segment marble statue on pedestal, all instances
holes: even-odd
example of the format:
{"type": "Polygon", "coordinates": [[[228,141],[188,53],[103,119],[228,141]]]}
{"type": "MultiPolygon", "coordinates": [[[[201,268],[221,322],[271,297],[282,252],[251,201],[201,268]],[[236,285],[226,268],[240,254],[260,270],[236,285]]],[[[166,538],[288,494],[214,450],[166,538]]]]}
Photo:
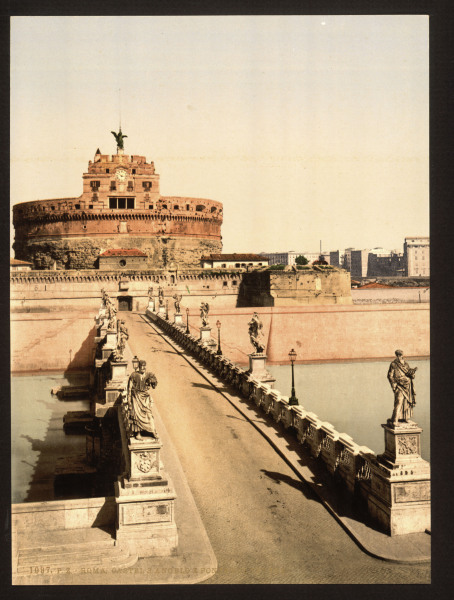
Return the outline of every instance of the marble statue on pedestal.
{"type": "Polygon", "coordinates": [[[404,358],[402,350],[395,350],[396,358],[390,364],[387,376],[394,393],[394,407],[391,419],[388,420],[389,423],[395,426],[401,421],[406,422],[413,416],[413,409],[416,403],[415,398],[416,395],[413,382],[417,368],[410,368],[404,358]]]}
{"type": "Polygon", "coordinates": [[[101,289],[102,299],[102,306],[105,307],[106,307],[109,299],[109,295],[107,293],[104,288],[101,289]]]}
{"type": "Polygon", "coordinates": [[[159,306],[163,306],[164,304],[164,295],[163,288],[160,286],[159,285],[158,292],[158,298],[159,306]]]}
{"type": "Polygon", "coordinates": [[[141,433],[150,434],[157,440],[158,437],[152,413],[153,400],[149,392],[150,386],[154,389],[157,385],[157,378],[153,373],[146,371],[146,361],[142,360],[139,363],[139,370],[130,375],[128,383],[127,403],[129,428],[132,435],[138,440],[143,440],[141,433]]]}
{"type": "Polygon", "coordinates": [[[248,324],[248,331],[250,338],[251,343],[254,348],[256,353],[261,354],[264,352],[265,348],[263,329],[263,325],[259,316],[257,312],[254,312],[251,320],[248,324]]]}
{"type": "Polygon", "coordinates": [[[175,308],[175,311],[178,315],[180,312],[180,307],[181,309],[180,302],[181,304],[182,295],[178,294],[175,294],[173,297],[174,301],[175,300],[174,304],[175,308]]]}
{"type": "Polygon", "coordinates": [[[149,286],[148,291],[148,296],[151,301],[153,298],[153,286],[149,286]]]}
{"type": "Polygon", "coordinates": [[[116,330],[117,328],[117,318],[116,316],[117,310],[113,305],[113,304],[109,299],[106,306],[107,311],[108,325],[108,329],[112,330],[116,330]]]}
{"type": "Polygon", "coordinates": [[[115,362],[123,361],[123,356],[126,344],[126,342],[129,338],[129,333],[124,320],[120,320],[122,321],[117,321],[118,328],[117,333],[117,344],[116,349],[114,353],[114,358],[115,362]]]}
{"type": "Polygon", "coordinates": [[[202,326],[205,327],[208,325],[208,321],[209,305],[207,302],[202,302],[200,308],[200,314],[202,322],[202,326]]]}

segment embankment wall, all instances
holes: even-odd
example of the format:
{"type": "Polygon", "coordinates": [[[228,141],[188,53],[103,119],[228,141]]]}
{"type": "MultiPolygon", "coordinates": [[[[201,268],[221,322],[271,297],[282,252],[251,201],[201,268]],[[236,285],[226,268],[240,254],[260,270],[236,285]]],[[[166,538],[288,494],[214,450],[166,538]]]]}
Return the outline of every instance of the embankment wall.
{"type": "MultiPolygon", "coordinates": [[[[276,364],[288,362],[288,353],[292,347],[297,353],[297,362],[313,361],[368,360],[393,357],[396,348],[402,348],[408,357],[424,357],[430,355],[430,312],[428,304],[399,304],[401,305],[284,307],[267,307],[253,309],[259,314],[262,321],[266,345],[267,362],[276,364]]],[[[221,322],[221,336],[223,353],[236,363],[242,365],[248,364],[248,354],[253,350],[249,340],[248,323],[252,314],[252,309],[239,308],[234,311],[219,311],[215,309],[210,314],[213,338],[217,335],[215,323],[218,318],[221,322]]]]}
{"type": "MultiPolygon", "coordinates": [[[[402,348],[408,357],[430,356],[429,307],[426,303],[402,305],[372,306],[266,307],[256,309],[263,323],[268,363],[288,363],[288,352],[293,347],[297,353],[297,362],[318,361],[387,359],[393,356],[396,348],[402,348]]],[[[11,323],[12,371],[81,369],[92,365],[95,330],[93,309],[78,312],[24,313],[13,313],[11,323]]],[[[239,365],[248,365],[248,355],[252,350],[248,333],[248,324],[253,311],[249,308],[228,308],[215,306],[210,310],[209,319],[213,338],[217,338],[216,320],[221,321],[221,343],[223,354],[239,365]]],[[[189,324],[191,333],[198,336],[200,324],[199,307],[190,309],[189,324]]],[[[173,321],[174,309],[170,306],[169,317],[173,321]]]]}

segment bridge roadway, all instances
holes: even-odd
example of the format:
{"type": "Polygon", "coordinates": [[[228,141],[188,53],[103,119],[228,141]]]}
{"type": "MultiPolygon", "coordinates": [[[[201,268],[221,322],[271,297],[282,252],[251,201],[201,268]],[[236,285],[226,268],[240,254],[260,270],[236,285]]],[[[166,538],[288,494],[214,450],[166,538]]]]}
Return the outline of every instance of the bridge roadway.
{"type": "Polygon", "coordinates": [[[203,583],[210,584],[241,584],[400,583],[430,583],[430,564],[396,564],[370,557],[361,550],[323,506],[309,487],[301,481],[259,432],[221,395],[139,313],[123,313],[129,330],[129,344],[133,353],[147,361],[147,367],[157,375],[158,383],[153,396],[161,417],[177,451],[183,469],[218,562],[217,572],[203,583]]]}

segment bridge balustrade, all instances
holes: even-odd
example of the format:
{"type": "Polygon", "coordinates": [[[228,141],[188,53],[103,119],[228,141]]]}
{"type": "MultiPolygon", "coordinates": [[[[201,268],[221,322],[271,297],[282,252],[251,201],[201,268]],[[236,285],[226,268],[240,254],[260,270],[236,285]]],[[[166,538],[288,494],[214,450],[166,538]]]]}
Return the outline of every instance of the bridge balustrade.
{"type": "Polygon", "coordinates": [[[301,405],[289,405],[289,398],[267,384],[260,381],[226,357],[216,354],[215,346],[207,346],[192,334],[187,334],[183,328],[164,319],[161,315],[153,313],[153,321],[187,350],[193,354],[204,364],[234,388],[242,396],[271,416],[276,423],[282,423],[285,428],[294,432],[298,441],[310,451],[311,456],[320,460],[325,466],[328,472],[352,494],[358,489],[366,497],[370,486],[371,474],[370,462],[376,456],[368,447],[357,445],[347,433],[339,433],[332,424],[323,421],[315,414],[308,411],[301,405]]]}

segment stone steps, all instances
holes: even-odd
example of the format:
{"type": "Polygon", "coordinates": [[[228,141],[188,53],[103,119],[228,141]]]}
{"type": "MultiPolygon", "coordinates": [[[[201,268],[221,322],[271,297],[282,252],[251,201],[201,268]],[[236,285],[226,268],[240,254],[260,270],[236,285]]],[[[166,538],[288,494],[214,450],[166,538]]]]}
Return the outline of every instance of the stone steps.
{"type": "Polygon", "coordinates": [[[125,568],[134,565],[138,559],[138,554],[130,552],[127,546],[115,545],[115,540],[110,533],[95,528],[94,530],[60,531],[48,532],[44,538],[32,540],[28,537],[22,541],[18,550],[16,575],[31,574],[41,572],[53,573],[62,572],[69,568],[73,572],[85,567],[90,568],[94,567],[125,568]]]}

